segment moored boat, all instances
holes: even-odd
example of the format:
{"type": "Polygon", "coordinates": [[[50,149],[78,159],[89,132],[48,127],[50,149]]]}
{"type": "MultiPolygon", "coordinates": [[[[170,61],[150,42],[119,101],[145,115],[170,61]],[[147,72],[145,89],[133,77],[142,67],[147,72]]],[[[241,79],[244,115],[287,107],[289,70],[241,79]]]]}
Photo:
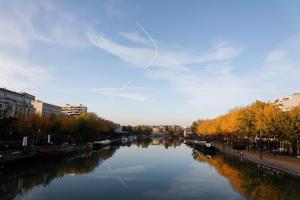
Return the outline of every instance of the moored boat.
{"type": "Polygon", "coordinates": [[[96,150],[100,149],[102,147],[110,144],[111,142],[111,140],[105,140],[101,141],[96,141],[92,143],[93,149],[96,150]]]}
{"type": "Polygon", "coordinates": [[[123,143],[127,143],[128,142],[128,138],[124,136],[121,138],[121,142],[123,143]]]}
{"type": "Polygon", "coordinates": [[[214,152],[215,150],[215,148],[212,143],[208,142],[204,140],[195,140],[194,143],[196,147],[200,148],[205,151],[207,151],[214,152]]]}
{"type": "Polygon", "coordinates": [[[61,151],[61,149],[57,146],[48,146],[40,148],[39,152],[39,156],[42,158],[55,158],[63,156],[63,151],[61,151]]]}
{"type": "Polygon", "coordinates": [[[34,158],[38,156],[37,151],[29,150],[18,150],[9,153],[5,153],[1,154],[0,161],[0,165],[4,165],[17,162],[34,158]]]}

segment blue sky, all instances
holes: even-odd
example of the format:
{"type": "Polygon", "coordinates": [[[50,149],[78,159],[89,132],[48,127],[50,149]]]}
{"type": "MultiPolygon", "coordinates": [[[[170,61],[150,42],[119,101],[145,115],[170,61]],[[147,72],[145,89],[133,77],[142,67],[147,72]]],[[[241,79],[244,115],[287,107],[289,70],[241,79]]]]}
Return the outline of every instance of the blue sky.
{"type": "Polygon", "coordinates": [[[188,125],[194,120],[201,118],[211,118],[224,113],[233,108],[246,105],[258,99],[268,101],[300,91],[300,1],[292,1],[212,1],[122,1],[118,0],[104,1],[27,1],[1,0],[0,5],[0,86],[14,90],[31,92],[40,100],[59,105],[66,103],[82,103],[88,106],[89,110],[105,118],[124,124],[173,124],[188,125]]]}

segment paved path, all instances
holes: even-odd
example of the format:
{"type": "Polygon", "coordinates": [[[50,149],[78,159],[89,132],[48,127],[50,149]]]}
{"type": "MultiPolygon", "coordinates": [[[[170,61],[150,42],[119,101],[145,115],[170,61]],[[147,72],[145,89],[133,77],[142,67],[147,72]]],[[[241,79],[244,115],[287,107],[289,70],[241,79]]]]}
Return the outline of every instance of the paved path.
{"type": "Polygon", "coordinates": [[[256,163],[275,169],[285,172],[289,174],[294,175],[300,177],[300,159],[298,158],[291,157],[278,155],[274,156],[270,153],[263,153],[262,156],[262,160],[260,157],[260,153],[258,152],[243,150],[243,155],[239,155],[241,154],[235,150],[233,150],[229,148],[222,148],[220,144],[220,147],[217,146],[218,150],[222,152],[236,156],[256,163]]]}

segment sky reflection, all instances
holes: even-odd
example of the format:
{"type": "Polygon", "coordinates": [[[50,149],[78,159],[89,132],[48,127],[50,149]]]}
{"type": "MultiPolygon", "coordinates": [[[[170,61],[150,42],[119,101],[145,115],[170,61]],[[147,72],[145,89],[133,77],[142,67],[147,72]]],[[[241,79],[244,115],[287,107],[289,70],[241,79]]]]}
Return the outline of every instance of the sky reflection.
{"type": "Polygon", "coordinates": [[[176,148],[172,147],[166,148],[162,145],[152,145],[140,145],[134,144],[127,146],[115,147],[72,159],[69,158],[54,162],[34,163],[24,165],[22,169],[16,169],[1,175],[0,184],[0,199],[40,200],[61,199],[65,200],[98,199],[108,200],[113,199],[162,199],[166,200],[189,199],[223,199],[290,199],[299,196],[298,187],[300,180],[281,174],[275,174],[250,163],[244,162],[224,155],[218,154],[210,158],[198,152],[183,144],[175,144],[176,148]],[[285,185],[279,184],[283,182],[287,183],[285,185]]]}

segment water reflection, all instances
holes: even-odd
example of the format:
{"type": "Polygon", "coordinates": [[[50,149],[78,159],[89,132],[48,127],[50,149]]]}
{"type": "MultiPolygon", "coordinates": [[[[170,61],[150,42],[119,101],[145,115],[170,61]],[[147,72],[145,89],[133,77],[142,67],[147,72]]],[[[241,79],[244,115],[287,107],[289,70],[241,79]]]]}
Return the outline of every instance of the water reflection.
{"type": "Polygon", "coordinates": [[[110,199],[205,199],[296,199],[300,196],[299,179],[258,167],[254,164],[221,154],[213,155],[206,155],[183,144],[178,140],[164,140],[160,138],[138,140],[118,146],[113,146],[97,151],[75,155],[65,158],[48,161],[41,160],[14,167],[0,175],[0,199],[86,199],[97,199],[101,198],[110,199]]]}
{"type": "Polygon", "coordinates": [[[280,200],[289,199],[299,199],[300,195],[300,187],[299,189],[300,182],[299,178],[291,176],[257,165],[256,164],[227,155],[219,154],[212,156],[201,153],[202,152],[193,151],[192,155],[194,159],[198,160],[199,162],[203,162],[207,163],[215,168],[219,174],[227,178],[235,190],[248,199],[280,200]]]}
{"type": "Polygon", "coordinates": [[[42,186],[44,187],[51,183],[52,180],[56,178],[61,178],[67,174],[76,176],[89,173],[93,171],[101,162],[113,156],[117,148],[110,148],[108,149],[103,149],[99,151],[95,152],[84,153],[67,158],[63,159],[57,159],[49,161],[38,160],[34,162],[28,163],[22,163],[22,166],[16,166],[2,173],[0,181],[0,197],[4,199],[13,199],[19,194],[25,193],[31,189],[36,186],[42,186]]]}

